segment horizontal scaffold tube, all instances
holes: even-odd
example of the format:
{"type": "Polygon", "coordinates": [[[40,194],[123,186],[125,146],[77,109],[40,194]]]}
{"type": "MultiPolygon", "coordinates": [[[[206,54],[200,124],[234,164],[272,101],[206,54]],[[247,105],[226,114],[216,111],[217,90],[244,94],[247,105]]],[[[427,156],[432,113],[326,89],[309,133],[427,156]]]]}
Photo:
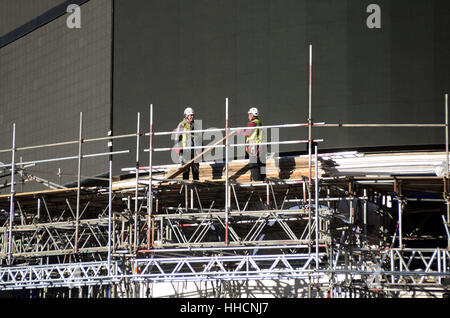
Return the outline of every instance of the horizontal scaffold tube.
{"type": "MultiPolygon", "coordinates": [[[[212,128],[210,129],[196,130],[186,131],[188,132],[182,131],[176,131],[176,130],[169,132],[154,132],[152,136],[172,135],[187,134],[197,133],[210,132],[216,132],[225,131],[225,128],[212,128]]],[[[298,124],[286,124],[274,125],[258,126],[258,129],[281,128],[283,128],[307,127],[308,123],[302,123],[298,124]]],[[[249,129],[249,127],[245,126],[247,127],[243,127],[229,128],[230,131],[242,130],[249,129]]],[[[317,126],[324,125],[324,123],[313,123],[313,126],[317,126]]],[[[151,134],[146,132],[145,136],[149,136],[151,134]]],[[[250,127],[250,129],[252,128],[254,127],[250,127]]]]}
{"type": "MultiPolygon", "coordinates": [[[[17,147],[13,150],[18,151],[22,151],[35,149],[52,147],[70,145],[79,143],[79,140],[75,140],[73,141],[60,142],[56,143],[46,144],[31,146],[21,147],[17,147]]],[[[134,133],[132,134],[128,134],[124,135],[114,136],[101,137],[97,138],[83,139],[82,142],[85,143],[105,140],[109,140],[127,138],[134,137],[138,134],[134,133]]],[[[11,148],[7,149],[0,150],[0,153],[10,152],[14,149],[11,148]]]]}
{"type": "MultiPolygon", "coordinates": [[[[278,144],[276,145],[287,144],[296,144],[307,143],[310,141],[306,140],[299,140],[295,141],[291,141],[271,142],[253,143],[235,144],[231,144],[228,146],[233,147],[237,147],[252,146],[273,145],[278,144]]],[[[177,150],[198,149],[218,148],[222,148],[227,147],[224,145],[213,145],[209,146],[202,146],[180,147],[157,148],[153,149],[153,151],[157,152],[168,151],[177,150]]],[[[323,139],[315,139],[317,140],[313,140],[313,142],[323,142],[323,139]]],[[[149,150],[150,149],[146,149],[143,151],[148,152],[149,150]]]]}
{"type": "Polygon", "coordinates": [[[399,127],[397,128],[406,127],[421,127],[425,128],[434,127],[446,127],[446,125],[444,124],[324,124],[319,126],[324,127],[339,127],[354,128],[375,127],[399,127]]]}
{"type": "MultiPolygon", "coordinates": [[[[34,161],[24,162],[15,163],[15,166],[44,163],[51,162],[59,161],[70,160],[78,159],[78,156],[72,156],[68,157],[65,157],[49,159],[39,160],[34,161]]],[[[127,150],[123,150],[123,151],[110,152],[93,154],[83,155],[81,156],[84,158],[89,158],[103,156],[115,155],[128,153],[131,151],[127,150]]],[[[10,167],[13,165],[9,164],[2,164],[4,165],[0,165],[0,168],[10,167]]]]}

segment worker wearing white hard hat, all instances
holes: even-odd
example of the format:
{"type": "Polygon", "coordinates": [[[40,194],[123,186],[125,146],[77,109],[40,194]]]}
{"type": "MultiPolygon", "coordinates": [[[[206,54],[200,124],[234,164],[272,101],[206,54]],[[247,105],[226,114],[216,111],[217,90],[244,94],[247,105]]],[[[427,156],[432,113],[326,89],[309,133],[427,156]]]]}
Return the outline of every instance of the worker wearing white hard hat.
{"type": "Polygon", "coordinates": [[[259,115],[258,109],[255,107],[253,107],[249,109],[248,114],[252,114],[253,116],[258,117],[259,115]]]}
{"type": "MultiPolygon", "coordinates": [[[[192,149],[188,149],[184,151],[183,148],[190,147],[197,145],[197,139],[195,135],[189,132],[194,130],[195,116],[195,112],[193,108],[187,107],[184,111],[184,118],[177,126],[177,131],[180,133],[176,135],[176,143],[175,149],[179,156],[179,162],[183,165],[195,157],[199,150],[192,149]]],[[[186,169],[183,173],[183,179],[185,180],[189,179],[190,169],[192,172],[193,180],[199,180],[199,163],[195,163],[191,165],[191,168],[186,169]]]]}
{"type": "Polygon", "coordinates": [[[259,145],[262,141],[263,135],[263,130],[256,127],[262,126],[262,122],[259,118],[259,112],[257,107],[251,107],[248,111],[248,120],[247,129],[238,131],[238,132],[246,137],[246,142],[247,144],[246,149],[249,159],[249,166],[251,173],[251,177],[253,181],[263,181],[263,176],[261,173],[261,168],[263,164],[261,160],[261,146],[259,145]]]}
{"type": "Polygon", "coordinates": [[[184,111],[184,115],[187,116],[191,115],[195,115],[194,109],[190,107],[187,107],[184,111]]]}

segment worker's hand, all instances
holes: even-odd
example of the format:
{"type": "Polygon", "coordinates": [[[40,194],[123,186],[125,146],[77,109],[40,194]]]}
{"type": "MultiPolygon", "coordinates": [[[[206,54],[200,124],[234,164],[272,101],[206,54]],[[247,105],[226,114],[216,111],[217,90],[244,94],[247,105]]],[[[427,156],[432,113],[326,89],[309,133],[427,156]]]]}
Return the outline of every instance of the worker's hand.
{"type": "Polygon", "coordinates": [[[176,153],[179,155],[181,153],[181,149],[175,149],[176,153]]]}

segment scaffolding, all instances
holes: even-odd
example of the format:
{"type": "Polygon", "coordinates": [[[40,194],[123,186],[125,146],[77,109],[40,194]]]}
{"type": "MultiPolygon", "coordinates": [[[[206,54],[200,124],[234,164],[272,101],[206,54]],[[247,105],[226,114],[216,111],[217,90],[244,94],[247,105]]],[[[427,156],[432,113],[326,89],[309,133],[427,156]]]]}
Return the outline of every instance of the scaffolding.
{"type": "MultiPolygon", "coordinates": [[[[25,147],[16,147],[14,123],[12,147],[1,152],[11,152],[11,163],[0,165],[10,176],[10,193],[0,196],[0,291],[44,289],[63,288],[65,296],[71,296],[74,287],[82,297],[84,287],[88,297],[148,297],[151,284],[186,282],[214,282],[225,285],[230,282],[262,282],[278,280],[300,282],[306,297],[397,297],[419,293],[436,296],[449,292],[450,268],[450,221],[448,126],[448,96],[445,95],[445,124],[332,124],[313,122],[312,117],[312,47],[310,47],[309,117],[307,123],[263,126],[259,129],[308,127],[308,138],[303,140],[264,142],[256,145],[308,144],[307,170],[299,175],[286,178],[267,176],[263,182],[241,181],[230,175],[230,148],[250,145],[229,142],[235,132],[246,127],[230,128],[228,120],[229,98],[225,99],[225,129],[194,130],[190,133],[225,132],[225,138],[211,145],[198,147],[208,151],[219,148],[226,150],[219,171],[221,178],[201,181],[190,181],[177,178],[183,169],[165,175],[153,162],[153,153],[161,151],[172,151],[176,148],[153,148],[153,138],[174,134],[174,132],[153,132],[153,105],[149,106],[150,124],[149,132],[141,132],[139,112],[136,133],[88,139],[83,139],[83,117],[81,112],[79,140],[25,147]],[[379,176],[329,175],[325,158],[331,154],[319,154],[318,145],[323,139],[312,139],[312,127],[436,127],[445,129],[445,172],[443,176],[379,176]],[[17,193],[15,175],[27,172],[27,166],[63,160],[77,160],[77,187],[68,188],[43,180],[52,190],[17,193]],[[413,235],[417,229],[405,237],[404,218],[408,203],[416,201],[445,205],[445,210],[438,207],[446,237],[434,237],[428,247],[405,243],[406,238],[424,243],[427,239],[413,235]],[[135,176],[127,187],[112,179],[113,156],[129,153],[129,150],[112,151],[113,140],[121,138],[136,139],[136,167],[126,170],[135,176]],[[100,156],[109,156],[109,171],[108,186],[82,187],[81,169],[83,160],[100,156]],[[78,145],[78,155],[17,163],[15,155],[18,151],[61,146],[70,144],[78,145]],[[111,151],[105,153],[83,154],[83,143],[106,140],[111,151]],[[142,166],[140,152],[142,137],[148,137],[148,166],[142,166]],[[376,215],[378,223],[369,222],[370,215],[376,215]],[[417,199],[417,192],[426,194],[417,199]],[[427,198],[430,193],[439,197],[427,198]]],[[[216,297],[231,295],[223,292],[216,297]]]]}

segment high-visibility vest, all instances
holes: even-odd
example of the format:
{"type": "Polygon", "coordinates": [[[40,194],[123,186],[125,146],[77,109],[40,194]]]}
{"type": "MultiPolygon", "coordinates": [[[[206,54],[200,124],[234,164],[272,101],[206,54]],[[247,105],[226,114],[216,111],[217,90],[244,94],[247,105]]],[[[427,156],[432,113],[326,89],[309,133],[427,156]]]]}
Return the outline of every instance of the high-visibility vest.
{"type": "Polygon", "coordinates": [[[191,133],[192,134],[190,134],[185,133],[190,131],[191,131],[191,127],[190,123],[184,120],[178,124],[177,131],[184,132],[186,132],[182,134],[181,135],[181,146],[184,147],[182,148],[187,147],[187,142],[188,136],[191,138],[195,138],[195,135],[191,133]]]}
{"type": "MultiPolygon", "coordinates": [[[[251,135],[246,137],[246,142],[249,144],[260,143],[262,142],[263,134],[262,129],[255,128],[262,126],[262,122],[258,119],[256,118],[251,121],[252,123],[253,121],[256,125],[251,135]]],[[[246,147],[248,154],[250,155],[256,155],[258,151],[259,147],[258,145],[250,145],[246,147]]]]}

